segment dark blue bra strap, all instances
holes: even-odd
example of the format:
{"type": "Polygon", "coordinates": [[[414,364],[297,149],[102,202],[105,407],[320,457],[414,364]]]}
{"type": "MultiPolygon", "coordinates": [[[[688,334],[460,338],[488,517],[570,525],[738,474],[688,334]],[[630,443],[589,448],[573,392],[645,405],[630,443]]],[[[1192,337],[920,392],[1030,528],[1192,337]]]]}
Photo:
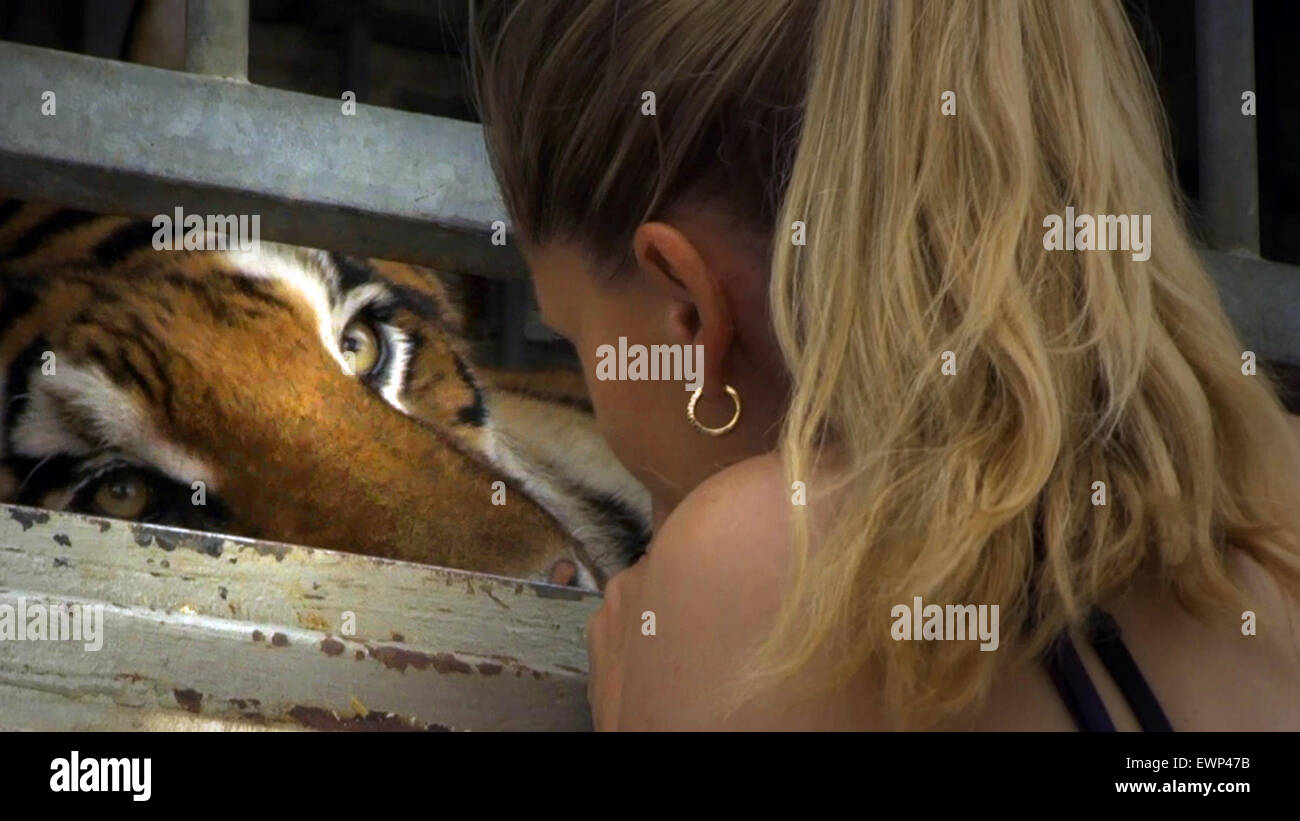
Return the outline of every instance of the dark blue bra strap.
{"type": "Polygon", "coordinates": [[[1079,730],[1086,732],[1114,732],[1116,729],[1068,634],[1063,632],[1054,641],[1047,651],[1044,661],[1054,685],[1072,716],[1079,730]]]}
{"type": "Polygon", "coordinates": [[[1123,641],[1117,623],[1108,613],[1094,607],[1089,618],[1092,645],[1131,708],[1143,731],[1173,732],[1173,728],[1155,696],[1123,641]]]}

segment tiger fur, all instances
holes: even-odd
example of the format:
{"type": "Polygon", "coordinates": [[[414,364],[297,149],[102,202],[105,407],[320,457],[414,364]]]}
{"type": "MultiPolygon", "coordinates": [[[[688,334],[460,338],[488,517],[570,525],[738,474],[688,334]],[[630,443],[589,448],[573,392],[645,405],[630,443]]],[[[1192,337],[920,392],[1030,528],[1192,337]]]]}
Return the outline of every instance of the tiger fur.
{"type": "Polygon", "coordinates": [[[119,517],[148,498],[132,519],[593,588],[636,558],[648,539],[648,497],[599,439],[579,374],[526,375],[477,370],[460,337],[459,316],[446,287],[432,272],[414,266],[262,242],[254,250],[155,251],[151,221],[10,201],[0,203],[0,363],[5,368],[3,429],[0,438],[0,501],[119,517]],[[367,368],[359,369],[355,341],[375,357],[367,368]]]}

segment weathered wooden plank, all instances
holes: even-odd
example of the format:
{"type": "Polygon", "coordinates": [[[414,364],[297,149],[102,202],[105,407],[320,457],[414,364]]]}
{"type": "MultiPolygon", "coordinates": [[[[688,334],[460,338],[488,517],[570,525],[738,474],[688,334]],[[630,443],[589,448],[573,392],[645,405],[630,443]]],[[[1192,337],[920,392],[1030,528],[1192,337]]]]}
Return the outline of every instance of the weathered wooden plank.
{"type": "Polygon", "coordinates": [[[248,719],[206,717],[183,710],[156,709],[152,710],[126,709],[106,699],[85,697],[75,699],[52,693],[0,684],[0,731],[115,731],[138,732],[181,731],[302,731],[309,729],[296,722],[265,722],[248,719]],[[9,723],[12,717],[21,717],[17,723],[9,723]]]}
{"type": "Polygon", "coordinates": [[[576,590],[350,554],[0,505],[0,609],[79,603],[103,607],[103,648],[93,651],[74,641],[0,639],[0,727],[11,729],[273,728],[370,729],[588,729],[584,626],[600,596],[576,590]]]}

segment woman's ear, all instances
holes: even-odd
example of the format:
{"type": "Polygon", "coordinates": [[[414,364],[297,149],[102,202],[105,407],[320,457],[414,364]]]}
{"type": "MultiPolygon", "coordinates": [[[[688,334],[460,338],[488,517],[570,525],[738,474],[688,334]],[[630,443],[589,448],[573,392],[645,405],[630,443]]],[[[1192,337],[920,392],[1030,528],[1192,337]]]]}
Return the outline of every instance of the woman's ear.
{"type": "Polygon", "coordinates": [[[640,273],[648,287],[659,295],[658,304],[664,306],[667,331],[674,343],[699,345],[703,347],[702,379],[705,397],[715,399],[725,396],[723,365],[735,337],[735,324],[721,269],[709,262],[699,246],[674,225],[664,222],[649,222],[641,225],[633,236],[633,246],[640,273]]]}

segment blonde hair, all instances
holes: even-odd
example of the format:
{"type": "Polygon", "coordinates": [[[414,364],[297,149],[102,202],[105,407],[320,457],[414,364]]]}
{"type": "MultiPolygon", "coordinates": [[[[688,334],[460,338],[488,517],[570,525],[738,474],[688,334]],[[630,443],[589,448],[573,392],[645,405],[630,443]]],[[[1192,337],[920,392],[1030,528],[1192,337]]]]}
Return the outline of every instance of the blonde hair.
{"type": "Polygon", "coordinates": [[[979,651],[977,642],[893,641],[892,607],[913,601],[1000,606],[1004,648],[1028,660],[1100,600],[1150,573],[1196,613],[1236,607],[1244,595],[1230,575],[1227,548],[1241,549],[1292,591],[1300,584],[1300,550],[1294,518],[1298,450],[1268,378],[1242,374],[1242,350],[1187,232],[1151,77],[1118,0],[1078,3],[1025,0],[854,2],[670,0],[555,2],[479,3],[475,21],[475,80],[489,148],[514,224],[534,242],[577,240],[597,259],[624,265],[635,227],[690,197],[721,198],[738,218],[771,236],[771,317],[794,381],[780,447],[789,477],[847,501],[813,544],[807,517],[796,515],[794,579],[774,628],[737,693],[745,698],[798,674],[822,653],[837,661],[829,676],[808,685],[809,693],[840,687],[867,668],[895,714],[924,723],[973,707],[1008,657],[979,651]],[[1045,251],[1043,220],[1068,206],[1088,214],[1150,214],[1153,251],[1146,262],[1124,253],[1045,251]],[[795,221],[806,225],[807,245],[786,241],[795,221]],[[645,91],[656,92],[656,115],[641,114],[645,91]],[[1094,506],[1095,481],[1106,483],[1107,504],[1094,506]],[[956,373],[940,369],[948,351],[956,373]]]}

